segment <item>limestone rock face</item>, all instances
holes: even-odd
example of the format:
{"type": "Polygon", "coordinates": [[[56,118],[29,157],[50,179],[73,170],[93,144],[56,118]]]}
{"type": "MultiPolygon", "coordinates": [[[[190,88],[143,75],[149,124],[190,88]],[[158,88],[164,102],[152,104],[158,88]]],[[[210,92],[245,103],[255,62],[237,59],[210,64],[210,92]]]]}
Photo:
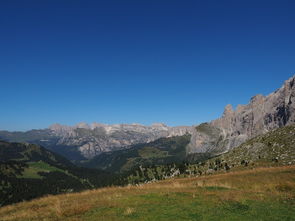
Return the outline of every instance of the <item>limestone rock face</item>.
{"type": "Polygon", "coordinates": [[[218,154],[229,150],[239,145],[249,139],[274,129],[282,127],[290,124],[295,123],[295,76],[286,81],[282,87],[267,96],[259,95],[252,97],[248,105],[239,105],[234,111],[231,105],[227,105],[221,118],[214,120],[209,123],[198,125],[193,132],[190,144],[188,146],[188,153],[199,153],[212,152],[218,154]]]}
{"type": "Polygon", "coordinates": [[[37,144],[62,155],[71,160],[78,161],[92,158],[100,153],[118,150],[127,148],[131,145],[150,142],[163,137],[180,136],[184,135],[187,133],[191,134],[194,127],[188,126],[170,127],[164,124],[158,123],[147,126],[139,124],[119,124],[109,125],[98,123],[87,124],[85,123],[80,123],[73,126],[69,126],[57,124],[51,125],[48,129],[33,130],[22,132],[18,132],[0,131],[0,140],[4,140],[12,142],[25,142],[37,144]]]}
{"type": "Polygon", "coordinates": [[[103,152],[118,150],[134,144],[150,142],[162,137],[179,136],[192,132],[193,128],[185,126],[179,127],[169,127],[163,124],[158,123],[150,126],[146,126],[138,124],[123,124],[109,125],[94,123],[90,125],[84,123],[80,123],[74,126],[66,126],[55,124],[49,127],[51,131],[58,139],[56,145],[63,146],[76,146],[85,158],[91,158],[103,152]]]}

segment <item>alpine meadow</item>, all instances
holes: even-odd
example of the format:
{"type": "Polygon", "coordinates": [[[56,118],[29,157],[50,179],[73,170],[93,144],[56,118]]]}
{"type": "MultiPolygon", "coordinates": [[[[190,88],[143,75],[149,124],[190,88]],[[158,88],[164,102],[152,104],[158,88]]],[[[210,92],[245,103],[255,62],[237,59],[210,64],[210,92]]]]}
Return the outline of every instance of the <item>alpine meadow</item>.
{"type": "Polygon", "coordinates": [[[127,220],[160,221],[184,220],[197,221],[295,221],[295,3],[287,0],[277,1],[273,0],[239,1],[222,0],[202,1],[152,1],[82,0],[68,1],[5,0],[0,2],[0,75],[1,79],[0,136],[0,221],[123,221],[127,220]]]}

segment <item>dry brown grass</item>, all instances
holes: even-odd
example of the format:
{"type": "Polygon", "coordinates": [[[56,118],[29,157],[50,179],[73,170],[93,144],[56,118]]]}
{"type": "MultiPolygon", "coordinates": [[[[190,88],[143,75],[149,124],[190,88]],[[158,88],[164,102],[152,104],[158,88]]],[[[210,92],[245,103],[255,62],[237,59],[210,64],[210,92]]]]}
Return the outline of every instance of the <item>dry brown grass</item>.
{"type": "Polygon", "coordinates": [[[55,196],[48,196],[28,202],[24,202],[0,208],[0,221],[17,220],[83,220],[80,216],[93,209],[102,208],[123,208],[123,215],[128,216],[136,213],[136,208],[122,205],[122,200],[128,199],[131,195],[141,195],[153,193],[167,194],[180,192],[190,194],[193,199],[201,195],[213,198],[220,201],[227,200],[254,199],[262,199],[271,196],[282,196],[288,198],[295,198],[295,166],[284,166],[286,167],[263,168],[259,168],[246,171],[240,171],[201,177],[185,178],[177,178],[139,186],[115,187],[111,187],[94,190],[90,190],[79,193],[64,194],[55,196]],[[215,191],[214,187],[222,189],[227,191],[215,191]]]}
{"type": "Polygon", "coordinates": [[[127,207],[125,211],[124,210],[124,215],[128,216],[129,215],[133,214],[135,211],[135,209],[133,208],[127,207]]]}

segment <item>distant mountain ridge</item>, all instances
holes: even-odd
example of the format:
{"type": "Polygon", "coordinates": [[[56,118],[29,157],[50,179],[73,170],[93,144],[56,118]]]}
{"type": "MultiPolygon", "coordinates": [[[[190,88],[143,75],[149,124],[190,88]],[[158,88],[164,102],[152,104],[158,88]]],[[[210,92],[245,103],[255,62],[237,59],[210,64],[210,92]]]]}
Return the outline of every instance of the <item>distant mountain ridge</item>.
{"type": "Polygon", "coordinates": [[[74,126],[68,126],[55,124],[46,129],[40,130],[33,130],[25,132],[16,132],[0,131],[0,139],[15,142],[27,142],[42,145],[48,149],[60,154],[73,161],[78,161],[90,159],[102,153],[127,149],[133,145],[152,142],[160,138],[164,138],[176,136],[182,136],[188,133],[192,135],[190,142],[187,146],[186,151],[188,155],[198,156],[207,158],[216,155],[227,152],[233,148],[254,137],[272,130],[278,128],[295,123],[295,75],[283,84],[281,88],[272,93],[267,96],[259,95],[252,97],[249,104],[245,105],[238,105],[235,111],[231,105],[226,105],[223,115],[219,118],[210,122],[201,124],[194,127],[189,126],[171,127],[158,123],[148,126],[137,124],[119,124],[109,125],[97,123],[90,124],[80,123],[74,126]]]}
{"type": "Polygon", "coordinates": [[[90,124],[80,123],[74,126],[68,126],[57,124],[55,124],[46,129],[40,130],[33,130],[25,132],[16,132],[0,131],[0,139],[1,139],[13,142],[27,142],[41,145],[72,160],[76,160],[89,159],[104,152],[107,152],[127,148],[128,146],[140,143],[147,143],[163,137],[181,136],[187,133],[191,133],[193,128],[188,126],[170,127],[160,123],[153,124],[150,126],[146,126],[138,124],[121,124],[109,125],[97,123],[90,124]]]}
{"type": "Polygon", "coordinates": [[[267,96],[259,95],[252,97],[249,104],[245,105],[238,105],[237,109],[234,111],[231,105],[227,105],[221,118],[197,126],[193,131],[191,141],[187,148],[187,153],[209,153],[218,154],[229,151],[233,148],[238,146],[249,139],[277,128],[278,128],[295,123],[295,76],[293,76],[283,84],[281,88],[272,93],[267,96]]]}
{"type": "Polygon", "coordinates": [[[103,153],[85,162],[81,162],[81,166],[92,168],[96,168],[105,170],[114,173],[123,173],[131,171],[135,168],[139,166],[165,165],[172,163],[180,163],[186,160],[186,147],[190,140],[190,134],[185,134],[187,135],[161,138],[149,143],[145,143],[137,144],[131,146],[127,149],[114,151],[103,153]]]}

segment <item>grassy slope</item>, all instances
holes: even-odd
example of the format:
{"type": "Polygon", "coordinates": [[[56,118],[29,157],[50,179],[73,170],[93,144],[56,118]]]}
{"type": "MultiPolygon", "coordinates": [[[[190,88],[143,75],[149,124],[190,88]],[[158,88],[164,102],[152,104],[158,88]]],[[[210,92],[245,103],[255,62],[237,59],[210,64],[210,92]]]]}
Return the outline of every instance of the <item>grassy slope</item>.
{"type": "Polygon", "coordinates": [[[24,170],[21,175],[16,176],[19,178],[30,178],[41,179],[44,177],[39,174],[41,173],[48,173],[54,171],[58,171],[63,173],[65,171],[63,170],[58,168],[50,165],[42,161],[37,161],[39,162],[31,162],[27,163],[28,167],[24,168],[24,170]]]}
{"type": "Polygon", "coordinates": [[[80,193],[58,195],[46,197],[29,202],[25,202],[0,208],[0,220],[78,220],[174,220],[222,220],[226,221],[235,220],[271,220],[275,221],[290,220],[294,220],[295,214],[295,166],[285,166],[283,167],[261,168],[200,177],[176,179],[171,179],[155,183],[138,186],[104,188],[80,193]]]}
{"type": "MultiPolygon", "coordinates": [[[[292,125],[277,129],[249,140],[238,147],[225,154],[216,157],[212,157],[208,160],[209,156],[197,162],[195,161],[189,161],[185,163],[165,165],[145,166],[140,167],[128,174],[125,180],[125,183],[130,183],[134,184],[139,183],[144,183],[155,179],[159,180],[168,178],[175,175],[179,176],[190,175],[194,176],[207,174],[220,173],[228,171],[234,171],[265,166],[272,166],[295,165],[295,125],[292,125]]],[[[191,160],[191,159],[190,155],[186,158],[191,160]]]]}
{"type": "Polygon", "coordinates": [[[274,130],[262,135],[256,137],[247,141],[238,147],[218,157],[215,157],[207,161],[206,164],[205,169],[208,169],[211,163],[211,168],[224,169],[225,163],[229,166],[231,170],[239,170],[243,168],[245,169],[266,166],[291,165],[295,164],[295,125],[292,125],[274,130]],[[220,165],[216,165],[216,161],[220,161],[220,165]],[[221,168],[218,166],[221,165],[221,168]]]}

